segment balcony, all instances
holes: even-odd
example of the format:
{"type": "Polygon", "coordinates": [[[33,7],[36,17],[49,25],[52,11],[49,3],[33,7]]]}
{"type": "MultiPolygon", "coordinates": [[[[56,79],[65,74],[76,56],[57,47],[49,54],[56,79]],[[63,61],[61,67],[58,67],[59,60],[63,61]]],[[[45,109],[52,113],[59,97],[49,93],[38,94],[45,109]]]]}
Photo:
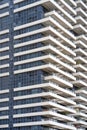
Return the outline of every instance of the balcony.
{"type": "Polygon", "coordinates": [[[5,38],[0,40],[0,44],[4,43],[9,41],[9,38],[5,38]]]}
{"type": "Polygon", "coordinates": [[[75,7],[77,6],[76,2],[72,0],[65,0],[70,6],[75,7]]]}
{"type": "Polygon", "coordinates": [[[76,20],[68,13],[62,8],[61,9],[61,5],[60,7],[57,2],[53,0],[45,0],[41,1],[41,0],[38,2],[36,2],[22,7],[15,9],[14,12],[15,13],[25,10],[29,8],[30,8],[40,5],[44,6],[45,8],[49,10],[53,10],[54,9],[59,11],[59,13],[60,11],[62,15],[63,14],[66,20],[67,19],[69,22],[76,23],[76,20]]]}
{"type": "MultiPolygon", "coordinates": [[[[44,38],[39,38],[34,40],[22,43],[14,45],[14,48],[17,48],[22,47],[28,45],[37,43],[41,42],[47,45],[47,44],[51,43],[49,44],[52,45],[54,46],[54,45],[59,47],[63,50],[65,51],[62,51],[66,54],[74,56],[76,56],[76,54],[69,48],[62,44],[57,40],[53,37],[49,35],[50,36],[42,37],[44,38]]],[[[13,55],[16,56],[16,54],[13,55]]],[[[75,62],[74,63],[75,65],[75,62]]]]}
{"type": "Polygon", "coordinates": [[[0,73],[0,79],[2,77],[9,76],[9,72],[4,72],[6,73],[0,73]]]}
{"type": "Polygon", "coordinates": [[[73,75],[78,78],[82,80],[82,79],[87,80],[87,75],[82,72],[76,72],[78,73],[74,73],[73,75]]]}
{"type": "MultiPolygon", "coordinates": [[[[62,70],[66,70],[66,69],[73,72],[76,72],[75,69],[66,63],[65,63],[58,58],[52,55],[53,54],[49,54],[47,55],[46,55],[34,58],[26,60],[19,61],[14,63],[14,65],[19,65],[28,63],[41,60],[45,61],[45,63],[49,62],[50,63],[54,63],[58,66],[61,66],[59,67],[60,69],[62,65],[62,70]]],[[[56,49],[57,53],[58,53],[58,52],[56,49]]],[[[28,54],[30,54],[29,52],[28,54]]],[[[39,51],[40,51],[40,50],[39,49],[39,51]]],[[[49,51],[49,50],[48,49],[48,51],[49,51]]],[[[66,58],[66,60],[67,60],[67,59],[66,58]]]]}
{"type": "Polygon", "coordinates": [[[9,3],[5,3],[5,4],[0,5],[0,10],[5,8],[9,6],[9,3]]]}
{"type": "Polygon", "coordinates": [[[79,48],[74,51],[77,55],[77,56],[81,55],[79,56],[85,56],[86,57],[87,56],[87,52],[80,48],[79,48]]]}
{"type": "MultiPolygon", "coordinates": [[[[60,51],[54,47],[50,47],[48,53],[51,49],[52,50],[51,54],[54,53],[56,54],[56,58],[54,55],[54,59],[55,57],[58,62],[61,58],[61,62],[62,62],[66,61],[64,62],[68,65],[67,63],[70,63],[75,64],[76,62],[69,56],[65,55],[60,51]],[[58,58],[57,59],[57,57],[58,57],[58,58]]],[[[40,51],[38,47],[37,49],[27,50],[29,51],[23,51],[18,53],[14,53],[14,57],[16,57],[24,55],[30,54],[34,52],[40,51]]],[[[44,50],[42,50],[44,47],[41,47],[41,52],[42,51],[46,52],[47,54],[46,49],[44,50]]],[[[33,57],[31,60],[29,59],[31,62],[32,62],[33,57]]],[[[37,60],[40,60],[40,56],[39,59],[37,60]]],[[[48,50],[49,49],[47,49],[47,50],[48,50]]],[[[52,56],[51,55],[51,57],[52,57],[52,56]]],[[[19,63],[19,62],[18,61],[18,63],[19,63]]],[[[20,63],[21,65],[21,62],[20,63]]],[[[73,67],[72,68],[73,70],[73,67]]]]}
{"type": "Polygon", "coordinates": [[[87,91],[84,89],[79,89],[81,90],[77,90],[76,93],[79,94],[83,94],[85,96],[86,95],[87,97],[87,91]]]}
{"type": "Polygon", "coordinates": [[[19,0],[21,1],[17,0],[14,0],[14,4],[17,4],[23,2],[25,0],[19,0]]]}
{"type": "Polygon", "coordinates": [[[9,29],[5,29],[7,30],[0,31],[0,35],[2,35],[8,33],[9,33],[9,29]]]}
{"type": "Polygon", "coordinates": [[[80,127],[87,128],[87,122],[86,122],[82,120],[79,120],[74,123],[72,124],[75,124],[80,127]]]}
{"type": "Polygon", "coordinates": [[[84,1],[78,0],[76,2],[77,6],[82,8],[83,10],[87,10],[86,2],[85,4],[84,1]]]}
{"type": "Polygon", "coordinates": [[[87,68],[84,66],[80,64],[78,64],[74,66],[77,70],[78,71],[80,71],[87,72],[87,68]]]}
{"type": "Polygon", "coordinates": [[[77,104],[77,105],[73,107],[76,108],[85,113],[87,112],[87,107],[86,106],[81,104],[77,104]]]}
{"type": "Polygon", "coordinates": [[[3,60],[9,59],[9,55],[4,55],[6,56],[0,56],[0,61],[3,60]]]}
{"type": "Polygon", "coordinates": [[[4,65],[0,65],[0,69],[7,68],[9,67],[9,64],[2,64],[4,65]]]}
{"type": "Polygon", "coordinates": [[[75,80],[75,77],[70,74],[66,72],[65,72],[57,67],[57,66],[50,63],[47,64],[38,66],[37,66],[24,69],[22,69],[14,71],[14,74],[23,73],[36,70],[40,70],[41,69],[45,71],[49,72],[52,71],[50,72],[55,72],[60,74],[64,76],[68,79],[73,80],[75,80]]]}
{"type": "Polygon", "coordinates": [[[64,79],[55,75],[53,75],[45,77],[45,80],[53,82],[63,87],[67,87],[72,88],[73,86],[73,85],[64,79]]]}
{"type": "Polygon", "coordinates": [[[76,25],[75,25],[73,30],[78,34],[80,35],[83,34],[87,33],[87,31],[85,27],[80,24],[76,25]]]}
{"type": "Polygon", "coordinates": [[[63,0],[59,1],[57,0],[58,4],[67,12],[71,15],[76,15],[76,13],[74,9],[66,2],[63,0]]]}
{"type": "Polygon", "coordinates": [[[80,56],[79,56],[75,58],[74,58],[78,65],[79,64],[87,64],[87,60],[84,58],[80,56]]]}
{"type": "Polygon", "coordinates": [[[84,87],[83,89],[77,90],[75,93],[78,95],[84,97],[82,98],[87,98],[87,91],[84,87]]]}
{"type": "MultiPolygon", "coordinates": [[[[4,119],[9,119],[9,116],[7,115],[3,116],[0,116],[0,120],[4,120],[2,119],[6,120],[4,119]]],[[[1,128],[1,127],[0,126],[0,128],[1,128]]]]}
{"type": "Polygon", "coordinates": [[[0,103],[4,102],[8,102],[9,100],[9,98],[2,98],[1,100],[0,98],[0,103]]]}
{"type": "Polygon", "coordinates": [[[87,103],[87,99],[84,97],[80,96],[76,96],[74,99],[73,97],[74,101],[75,101],[81,104],[86,105],[87,103]]]}
{"type": "Polygon", "coordinates": [[[58,76],[58,77],[62,78],[63,77],[69,80],[76,80],[76,78],[72,75],[69,73],[62,70],[54,65],[52,66],[55,67],[56,73],[57,71],[56,75],[54,73],[54,76],[58,76]],[[69,77],[70,76],[72,77],[69,77]]]}
{"type": "Polygon", "coordinates": [[[86,20],[82,17],[80,16],[79,16],[75,17],[75,18],[78,24],[80,24],[84,26],[86,26],[87,24],[86,20]]]}
{"type": "Polygon", "coordinates": [[[2,94],[9,93],[9,89],[5,89],[7,90],[0,90],[0,94],[2,94]]]}
{"type": "Polygon", "coordinates": [[[81,35],[77,37],[77,40],[81,40],[85,45],[87,42],[87,37],[85,35],[81,35]]]}
{"type": "Polygon", "coordinates": [[[66,99],[66,98],[59,95],[56,94],[58,93],[52,92],[41,92],[43,93],[38,93],[34,94],[26,95],[14,97],[14,99],[15,101],[20,100],[22,100],[27,99],[40,97],[46,99],[47,102],[48,99],[52,101],[53,100],[54,100],[59,103],[62,103],[64,105],[76,105],[76,104],[73,100],[69,99],[66,99]]]}
{"type": "Polygon", "coordinates": [[[2,47],[4,48],[0,48],[0,52],[8,51],[9,49],[9,47],[2,47]]]}
{"type": "Polygon", "coordinates": [[[78,16],[82,16],[80,17],[86,18],[87,16],[86,12],[80,7],[76,9],[77,15],[78,16]]]}
{"type": "MultiPolygon", "coordinates": [[[[54,10],[49,12],[45,13],[45,17],[49,17],[49,16],[56,20],[56,21],[63,25],[63,27],[65,27],[65,28],[67,27],[68,28],[72,29],[73,28],[72,25],[67,21],[60,14],[58,14],[58,12],[54,10]],[[65,27],[65,26],[67,26],[65,27]]],[[[35,22],[27,23],[28,24],[20,25],[20,26],[14,27],[14,30],[16,31],[21,29],[26,28],[32,26],[33,25],[39,24],[42,20],[33,21],[35,22]]]]}
{"type": "MultiPolygon", "coordinates": [[[[45,33],[47,31],[46,35],[47,33],[49,36],[51,31],[53,33],[51,34],[57,38],[61,38],[59,39],[63,40],[63,42],[67,44],[71,47],[75,48],[76,47],[73,43],[73,42],[69,40],[70,38],[75,40],[75,36],[66,29],[63,27],[55,20],[51,17],[50,16],[45,18],[44,18],[40,20],[39,19],[37,23],[35,21],[35,25],[38,23],[39,24],[40,23],[46,26],[49,26],[38,30],[37,30],[23,34],[15,36],[14,37],[15,40],[18,39],[32,35],[40,33],[45,33]],[[64,35],[61,34],[62,32],[63,34],[64,35]]],[[[32,24],[34,27],[33,21],[32,24]]]]}
{"type": "Polygon", "coordinates": [[[65,28],[68,29],[73,29],[73,26],[66,20],[59,14],[58,13],[58,12],[54,10],[46,13],[45,12],[45,17],[51,16],[53,18],[65,28]]]}
{"type": "Polygon", "coordinates": [[[76,128],[74,126],[66,125],[65,124],[53,121],[50,119],[51,120],[42,121],[32,122],[20,123],[16,123],[12,126],[17,127],[27,126],[31,126],[34,125],[32,126],[36,125],[49,126],[53,127],[54,128],[58,128],[68,130],[76,130],[76,128]]]}
{"type": "Polygon", "coordinates": [[[0,128],[3,129],[8,128],[10,126],[7,124],[3,124],[5,125],[0,125],[0,128]]]}
{"type": "Polygon", "coordinates": [[[75,93],[69,90],[59,86],[58,85],[51,82],[47,82],[47,83],[40,84],[28,86],[21,87],[17,88],[19,87],[15,88],[14,87],[14,92],[22,91],[26,90],[30,90],[36,88],[42,88],[47,91],[47,90],[56,91],[56,93],[62,96],[63,94],[65,98],[66,97],[74,97],[77,95],[75,93]]]}
{"type": "Polygon", "coordinates": [[[87,114],[81,113],[83,112],[79,112],[75,114],[75,117],[78,117],[79,115],[80,119],[82,119],[86,121],[87,119],[87,114]]]}
{"type": "Polygon", "coordinates": [[[79,40],[75,42],[75,45],[80,48],[87,49],[87,46],[85,42],[84,44],[84,41],[79,40]]]}
{"type": "Polygon", "coordinates": [[[77,120],[75,118],[69,117],[65,115],[55,112],[51,110],[47,110],[49,111],[36,112],[30,113],[21,114],[17,114],[13,115],[13,118],[18,118],[25,117],[38,116],[42,116],[51,118],[55,118],[56,120],[65,121],[63,122],[71,121],[69,122],[74,122],[77,120]]]}
{"type": "Polygon", "coordinates": [[[0,112],[4,111],[9,110],[9,109],[8,105],[7,107],[0,107],[0,112]]]}
{"type": "Polygon", "coordinates": [[[82,88],[83,87],[87,87],[87,85],[86,81],[82,80],[78,79],[80,80],[73,81],[72,83],[76,86],[82,88]]]}
{"type": "Polygon", "coordinates": [[[6,12],[4,13],[1,14],[0,12],[0,18],[5,17],[9,15],[9,12],[6,12]]]}
{"type": "Polygon", "coordinates": [[[42,102],[34,103],[19,105],[16,105],[12,108],[14,109],[27,108],[33,107],[42,106],[51,108],[55,108],[56,111],[65,112],[73,114],[77,113],[76,112],[73,108],[67,107],[59,104],[54,101],[55,102],[51,101],[47,101],[45,102],[46,101],[42,102]]]}

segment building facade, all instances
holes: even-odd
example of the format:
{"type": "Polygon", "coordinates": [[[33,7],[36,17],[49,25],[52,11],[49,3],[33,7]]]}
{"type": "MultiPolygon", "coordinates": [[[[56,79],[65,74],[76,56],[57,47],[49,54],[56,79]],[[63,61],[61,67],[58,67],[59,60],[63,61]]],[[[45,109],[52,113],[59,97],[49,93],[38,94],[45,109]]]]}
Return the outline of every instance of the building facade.
{"type": "Polygon", "coordinates": [[[78,0],[0,0],[0,130],[64,130],[86,130],[87,126],[87,0],[78,0]]]}

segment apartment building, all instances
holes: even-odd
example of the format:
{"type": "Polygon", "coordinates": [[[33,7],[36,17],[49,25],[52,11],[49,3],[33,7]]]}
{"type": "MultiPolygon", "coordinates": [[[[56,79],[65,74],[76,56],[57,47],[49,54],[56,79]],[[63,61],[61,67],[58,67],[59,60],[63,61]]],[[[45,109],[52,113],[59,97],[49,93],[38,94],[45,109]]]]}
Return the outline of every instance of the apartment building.
{"type": "Polygon", "coordinates": [[[87,126],[87,1],[85,0],[0,0],[0,130],[64,130],[86,130],[87,126]]]}

